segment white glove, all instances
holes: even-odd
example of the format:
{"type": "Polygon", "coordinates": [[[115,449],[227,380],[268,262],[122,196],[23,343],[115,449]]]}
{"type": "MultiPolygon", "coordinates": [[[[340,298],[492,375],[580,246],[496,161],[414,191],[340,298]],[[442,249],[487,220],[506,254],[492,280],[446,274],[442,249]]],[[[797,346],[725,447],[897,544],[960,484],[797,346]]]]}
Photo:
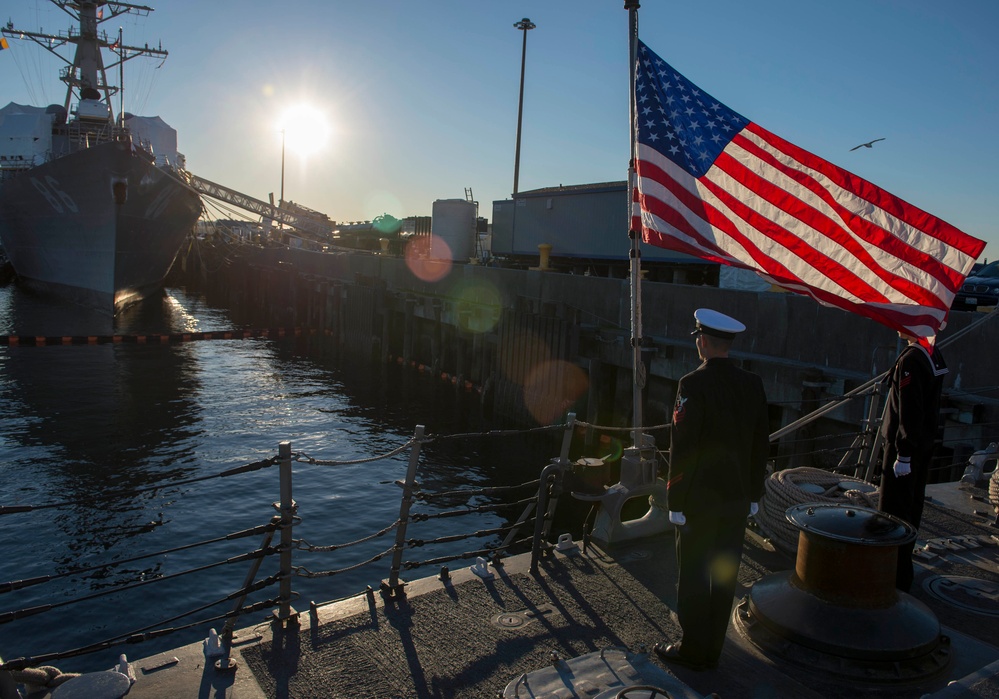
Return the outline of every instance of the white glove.
{"type": "Polygon", "coordinates": [[[759,506],[758,502],[751,502],[750,505],[749,516],[755,516],[759,510],[759,506]]]}
{"type": "Polygon", "coordinates": [[[909,475],[911,472],[910,457],[898,457],[893,466],[893,470],[896,477],[903,477],[909,475]]]}
{"type": "Polygon", "coordinates": [[[686,519],[683,513],[679,512],[669,511],[669,521],[675,525],[681,526],[686,524],[686,519]]]}

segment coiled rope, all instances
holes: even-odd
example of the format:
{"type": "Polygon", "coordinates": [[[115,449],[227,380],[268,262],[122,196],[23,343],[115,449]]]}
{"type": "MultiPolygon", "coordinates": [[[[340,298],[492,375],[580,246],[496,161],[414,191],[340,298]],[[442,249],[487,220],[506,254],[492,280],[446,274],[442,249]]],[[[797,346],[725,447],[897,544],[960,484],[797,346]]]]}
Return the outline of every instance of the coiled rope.
{"type": "Polygon", "coordinates": [[[989,480],[989,501],[993,507],[999,510],[999,466],[993,472],[989,480]]]}
{"type": "Polygon", "coordinates": [[[785,513],[788,508],[805,503],[851,504],[857,506],[878,509],[878,493],[871,485],[862,480],[812,467],[799,467],[773,473],[765,482],[765,491],[755,520],[774,543],[787,552],[796,552],[799,530],[786,518],[785,513]]]}

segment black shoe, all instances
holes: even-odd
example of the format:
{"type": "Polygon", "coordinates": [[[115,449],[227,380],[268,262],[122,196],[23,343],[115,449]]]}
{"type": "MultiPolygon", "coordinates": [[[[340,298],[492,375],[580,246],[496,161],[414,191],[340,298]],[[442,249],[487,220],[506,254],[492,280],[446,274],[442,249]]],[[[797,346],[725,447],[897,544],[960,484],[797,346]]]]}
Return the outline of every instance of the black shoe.
{"type": "Polygon", "coordinates": [[[699,663],[691,660],[682,655],[680,643],[666,645],[658,642],[654,647],[654,651],[661,660],[665,662],[683,666],[696,671],[703,671],[717,668],[717,662],[703,662],[699,663]]]}

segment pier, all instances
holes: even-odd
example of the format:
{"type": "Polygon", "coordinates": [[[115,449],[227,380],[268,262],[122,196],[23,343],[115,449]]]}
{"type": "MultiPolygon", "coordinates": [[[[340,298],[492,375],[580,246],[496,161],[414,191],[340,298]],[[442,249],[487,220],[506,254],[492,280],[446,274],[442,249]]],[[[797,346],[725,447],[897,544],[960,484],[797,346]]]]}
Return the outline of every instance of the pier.
{"type": "MultiPolygon", "coordinates": [[[[629,280],[433,260],[437,280],[425,281],[401,252],[346,250],[325,251],[203,241],[187,250],[174,266],[174,278],[202,290],[247,327],[305,328],[324,351],[368,354],[375,361],[398,363],[432,375],[478,397],[486,414],[518,425],[548,424],[571,410],[593,425],[631,426],[633,372],[630,339],[629,280]]],[[[669,424],[678,379],[700,364],[690,333],[693,311],[700,307],[721,308],[744,321],[750,330],[733,347],[732,357],[763,377],[770,405],[771,431],[778,436],[773,453],[781,468],[808,465],[836,467],[845,455],[861,471],[869,466],[875,436],[868,429],[879,421],[878,385],[871,381],[890,368],[902,346],[895,333],[874,322],[790,293],[745,291],[702,285],[642,282],[645,427],[669,424]],[[822,418],[797,427],[796,422],[822,407],[822,418]],[[821,461],[800,455],[822,451],[821,461]],[[853,435],[858,429],[869,433],[858,441],[853,435]]],[[[935,480],[955,481],[969,455],[993,442],[999,421],[999,402],[990,349],[999,345],[999,327],[994,314],[954,311],[939,341],[951,371],[944,390],[945,423],[935,480]]],[[[598,430],[587,435],[597,449],[598,430]]]]}

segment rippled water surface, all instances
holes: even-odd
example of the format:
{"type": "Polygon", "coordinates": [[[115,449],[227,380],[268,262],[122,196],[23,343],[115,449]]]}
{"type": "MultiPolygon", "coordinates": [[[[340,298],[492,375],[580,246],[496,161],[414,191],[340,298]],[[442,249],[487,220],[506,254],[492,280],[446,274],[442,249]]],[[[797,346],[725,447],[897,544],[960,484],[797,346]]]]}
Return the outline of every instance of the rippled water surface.
{"type": "MultiPolygon", "coordinates": [[[[419,423],[438,435],[480,432],[476,399],[438,381],[390,366],[324,358],[303,339],[0,347],[0,507],[31,506],[33,511],[0,514],[0,540],[4,541],[0,583],[52,575],[51,581],[0,595],[0,656],[6,660],[75,648],[154,625],[225,597],[240,586],[251,564],[242,562],[179,575],[259,547],[261,535],[183,550],[179,548],[268,523],[280,498],[277,466],[221,479],[220,472],[277,456],[280,442],[288,440],[294,453],[319,460],[357,461],[388,453],[407,443],[419,423]],[[47,611],[10,621],[13,611],[46,605],[47,611]],[[97,567],[151,553],[155,556],[110,567],[97,567]],[[124,591],[119,586],[150,580],[160,581],[124,591]]],[[[334,466],[295,461],[292,484],[301,520],[294,537],[318,546],[353,542],[388,526],[399,516],[400,490],[393,482],[405,478],[409,450],[376,461],[334,466]]],[[[0,334],[46,336],[159,333],[231,329],[227,313],[180,289],[171,289],[114,321],[30,296],[12,286],[0,290],[0,334]]],[[[428,490],[524,483],[536,477],[558,446],[551,438],[439,440],[424,447],[420,479],[428,490]]],[[[298,611],[307,611],[309,603],[351,595],[389,576],[388,556],[382,561],[329,577],[294,577],[298,611]]],[[[134,659],[204,638],[207,625],[163,637],[52,663],[66,671],[110,667],[121,651],[134,659]]],[[[326,555],[296,550],[294,564],[313,572],[347,569],[390,548],[394,533],[326,555]]],[[[498,507],[466,517],[428,521],[410,535],[421,538],[500,527],[516,518],[520,511],[498,507]]],[[[453,554],[499,541],[495,536],[428,549],[426,557],[453,554]]],[[[164,625],[177,627],[231,610],[231,601],[164,625]]],[[[265,560],[257,579],[276,573],[276,556],[265,560]]],[[[433,512],[455,504],[416,504],[417,511],[433,512]]],[[[419,568],[403,577],[431,575],[437,569],[419,568]]],[[[276,595],[274,587],[250,599],[265,600],[276,595]]],[[[504,497],[509,502],[525,496],[523,492],[504,497]]],[[[267,616],[262,611],[239,626],[267,616]]]]}

